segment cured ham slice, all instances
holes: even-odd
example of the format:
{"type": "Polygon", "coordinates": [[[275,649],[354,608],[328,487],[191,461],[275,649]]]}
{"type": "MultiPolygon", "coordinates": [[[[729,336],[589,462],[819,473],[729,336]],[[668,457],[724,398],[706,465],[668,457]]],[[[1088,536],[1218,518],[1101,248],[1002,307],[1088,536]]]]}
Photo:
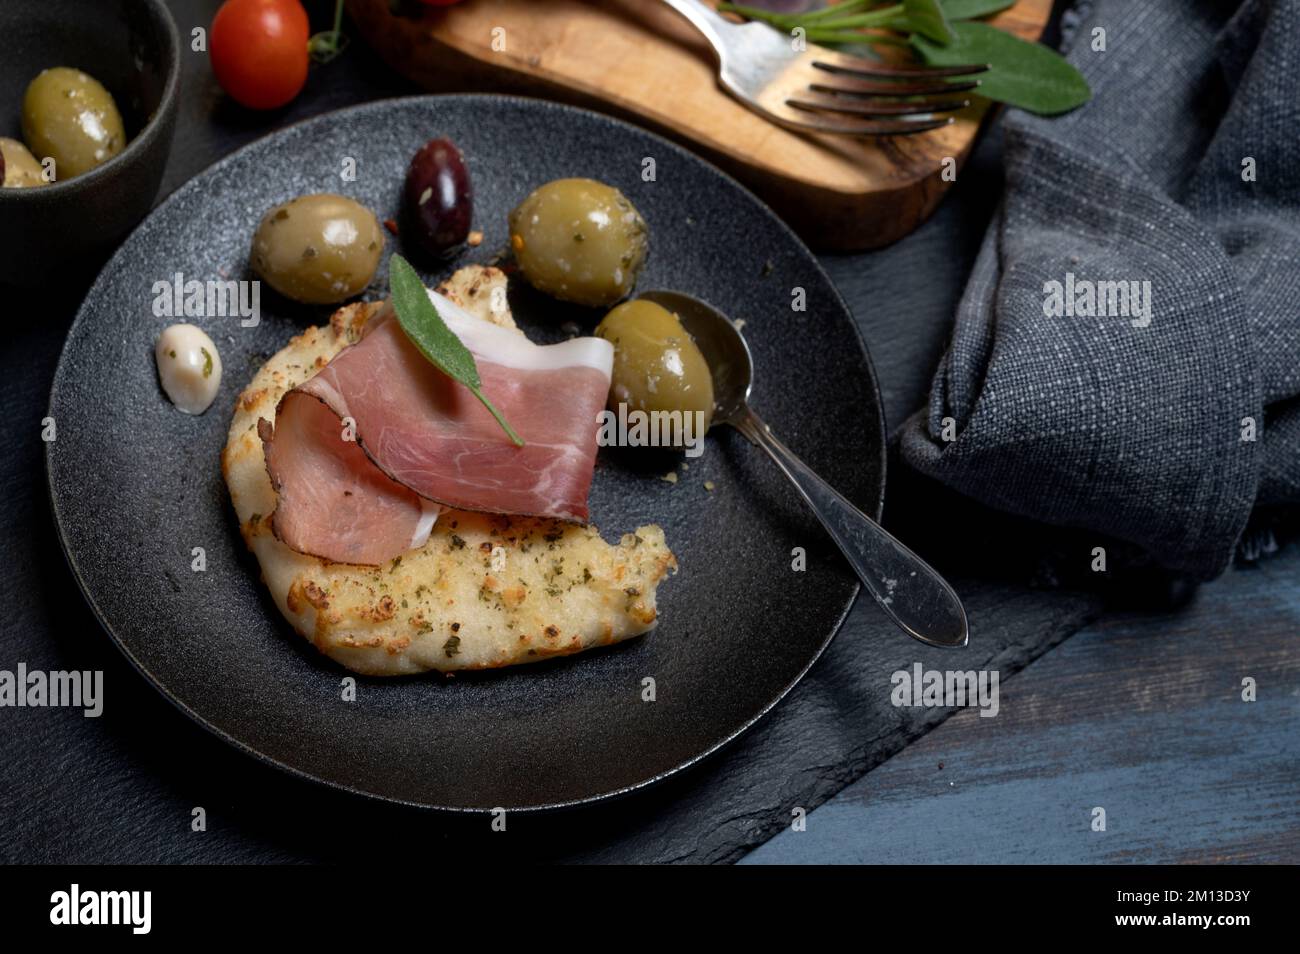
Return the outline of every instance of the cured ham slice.
{"type": "Polygon", "coordinates": [[[265,418],[259,420],[258,431],[264,445],[268,472],[279,499],[271,522],[276,536],[297,551],[340,563],[377,564],[425,543],[442,508],[394,481],[373,464],[356,442],[345,438],[346,427],[328,406],[304,391],[288,391],[278,409],[275,430],[265,418]]]}
{"type": "Polygon", "coordinates": [[[608,394],[614,349],[601,338],[578,338],[556,345],[538,346],[516,331],[479,320],[430,290],[429,294],[441,317],[475,357],[483,391],[526,443],[518,448],[474,394],[435,368],[410,341],[388,306],[368,321],[362,341],[343,350],[314,376],[284,396],[278,407],[274,429],[265,420],[259,427],[278,504],[272,523],[276,534],[293,549],[339,562],[378,564],[426,542],[439,506],[585,522],[596,453],[597,418],[608,394]]]}

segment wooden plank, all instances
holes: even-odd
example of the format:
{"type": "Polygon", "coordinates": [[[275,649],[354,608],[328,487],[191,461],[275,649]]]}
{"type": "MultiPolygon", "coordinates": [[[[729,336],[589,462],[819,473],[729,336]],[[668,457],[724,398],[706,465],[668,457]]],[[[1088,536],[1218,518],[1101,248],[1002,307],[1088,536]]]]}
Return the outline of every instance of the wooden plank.
{"type": "Polygon", "coordinates": [[[1188,611],[1172,615],[1128,615],[1093,624],[1001,686],[1000,712],[992,719],[964,710],[808,815],[806,832],[785,831],[746,857],[744,863],[850,862],[855,863],[1154,863],[1291,862],[1300,857],[1300,545],[1252,569],[1237,571],[1204,588],[1188,611]],[[1241,680],[1249,675],[1258,683],[1258,702],[1243,702],[1241,680]],[[1106,810],[1106,831],[1091,830],[1092,811],[1098,805],[1106,810]]]}
{"type": "MultiPolygon", "coordinates": [[[[447,8],[432,8],[420,18],[393,16],[387,0],[348,0],[348,9],[361,33],[395,69],[427,89],[490,89],[545,95],[624,116],[694,147],[750,185],[816,248],[843,250],[882,247],[910,232],[931,213],[950,183],[941,178],[944,157],[963,163],[989,110],[987,102],[972,104],[948,127],[921,135],[866,139],[798,134],[776,127],[730,98],[716,83],[712,53],[700,35],[665,4],[643,0],[546,0],[473,0],[447,8]],[[504,30],[504,50],[493,49],[494,30],[504,30]]],[[[1049,19],[1052,0],[1022,0],[990,21],[1022,38],[1038,39],[1049,19]]]]}

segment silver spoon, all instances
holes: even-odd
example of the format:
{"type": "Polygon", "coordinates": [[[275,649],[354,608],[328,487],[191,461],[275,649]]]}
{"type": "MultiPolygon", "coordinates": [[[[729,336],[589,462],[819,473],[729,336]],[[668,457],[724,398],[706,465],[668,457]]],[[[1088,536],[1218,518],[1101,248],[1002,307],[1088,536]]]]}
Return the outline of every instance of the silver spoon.
{"type": "Polygon", "coordinates": [[[886,614],[906,633],[927,644],[940,647],[963,647],[969,642],[965,611],[952,587],[932,568],[817,475],[770,431],[748,405],[753,375],[752,357],[744,338],[728,318],[704,302],[679,292],[651,291],[638,296],[657,303],[676,314],[695,341],[712,371],[715,404],[713,424],[728,423],[768,454],[792,482],[853,567],[859,578],[886,614]]]}

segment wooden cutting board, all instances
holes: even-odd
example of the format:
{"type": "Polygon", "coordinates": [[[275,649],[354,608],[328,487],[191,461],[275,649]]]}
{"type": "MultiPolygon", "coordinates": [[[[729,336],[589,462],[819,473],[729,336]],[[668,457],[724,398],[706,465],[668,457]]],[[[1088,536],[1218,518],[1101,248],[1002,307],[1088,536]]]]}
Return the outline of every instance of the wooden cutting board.
{"type": "MultiPolygon", "coordinates": [[[[388,0],[347,0],[347,8],[360,33],[394,68],[418,84],[432,90],[492,89],[559,99],[622,116],[686,144],[735,175],[774,207],[814,247],[826,250],[856,250],[885,246],[910,232],[929,216],[951,182],[943,179],[944,158],[952,157],[959,169],[972,148],[990,105],[979,101],[962,112],[951,126],[920,135],[865,139],[797,134],[774,126],[730,98],[716,83],[712,52],[698,32],[659,0],[471,0],[446,8],[429,7],[416,16],[394,16],[388,0]]],[[[1021,0],[989,22],[1026,39],[1037,40],[1048,22],[1053,0],[1021,0]]]]}

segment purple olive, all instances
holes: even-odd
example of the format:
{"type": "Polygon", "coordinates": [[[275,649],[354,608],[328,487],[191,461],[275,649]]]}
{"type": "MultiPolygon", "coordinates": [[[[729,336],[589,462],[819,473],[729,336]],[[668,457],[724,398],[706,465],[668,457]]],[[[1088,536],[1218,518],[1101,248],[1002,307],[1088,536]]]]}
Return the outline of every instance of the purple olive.
{"type": "Polygon", "coordinates": [[[470,230],[473,211],[472,189],[467,168],[460,151],[449,139],[432,139],[418,150],[411,161],[405,181],[404,210],[410,236],[423,251],[434,257],[440,257],[465,242],[470,230]]]}

